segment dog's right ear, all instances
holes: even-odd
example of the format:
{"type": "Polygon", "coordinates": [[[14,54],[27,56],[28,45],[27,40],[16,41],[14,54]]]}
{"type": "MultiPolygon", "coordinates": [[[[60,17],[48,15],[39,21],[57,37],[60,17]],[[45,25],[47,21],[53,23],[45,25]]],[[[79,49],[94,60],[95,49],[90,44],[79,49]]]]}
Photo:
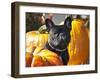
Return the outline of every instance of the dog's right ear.
{"type": "Polygon", "coordinates": [[[72,26],[71,23],[72,25],[72,16],[68,16],[65,20],[64,24],[66,28],[71,30],[72,26]]]}
{"type": "Polygon", "coordinates": [[[48,32],[50,29],[50,28],[54,26],[54,22],[53,24],[52,20],[48,19],[46,19],[45,22],[48,32]]]}

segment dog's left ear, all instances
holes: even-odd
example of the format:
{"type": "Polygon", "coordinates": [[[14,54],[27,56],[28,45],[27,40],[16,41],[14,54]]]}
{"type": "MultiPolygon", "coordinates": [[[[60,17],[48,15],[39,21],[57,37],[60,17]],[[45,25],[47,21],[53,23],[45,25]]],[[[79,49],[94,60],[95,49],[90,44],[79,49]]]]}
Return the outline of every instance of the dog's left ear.
{"type": "Polygon", "coordinates": [[[48,19],[46,19],[45,22],[48,32],[50,29],[50,28],[54,27],[54,24],[52,20],[48,19]]]}
{"type": "Polygon", "coordinates": [[[67,29],[71,30],[72,26],[71,23],[72,25],[72,16],[68,16],[65,20],[64,25],[67,29]]]}

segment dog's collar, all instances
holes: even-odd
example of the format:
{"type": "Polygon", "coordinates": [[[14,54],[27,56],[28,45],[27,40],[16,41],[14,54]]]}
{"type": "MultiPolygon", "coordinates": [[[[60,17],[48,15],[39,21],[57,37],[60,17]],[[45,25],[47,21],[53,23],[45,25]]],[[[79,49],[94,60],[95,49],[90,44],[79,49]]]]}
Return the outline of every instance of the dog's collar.
{"type": "Polygon", "coordinates": [[[64,49],[55,49],[48,41],[49,46],[53,49],[57,51],[60,51],[61,52],[66,50],[66,48],[64,49]]]}

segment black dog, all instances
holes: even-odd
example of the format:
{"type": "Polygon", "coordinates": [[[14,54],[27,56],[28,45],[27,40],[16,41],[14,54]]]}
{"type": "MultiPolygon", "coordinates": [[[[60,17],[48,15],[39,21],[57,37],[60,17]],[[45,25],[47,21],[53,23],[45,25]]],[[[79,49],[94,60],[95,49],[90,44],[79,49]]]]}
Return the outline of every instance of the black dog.
{"type": "Polygon", "coordinates": [[[64,25],[55,25],[50,19],[46,19],[45,23],[46,21],[46,24],[49,34],[48,42],[45,47],[46,47],[46,49],[50,50],[56,53],[60,56],[61,56],[62,60],[63,60],[63,64],[66,65],[68,63],[69,57],[68,51],[67,47],[70,41],[70,36],[71,26],[72,18],[71,17],[67,17],[64,22],[64,25]]]}

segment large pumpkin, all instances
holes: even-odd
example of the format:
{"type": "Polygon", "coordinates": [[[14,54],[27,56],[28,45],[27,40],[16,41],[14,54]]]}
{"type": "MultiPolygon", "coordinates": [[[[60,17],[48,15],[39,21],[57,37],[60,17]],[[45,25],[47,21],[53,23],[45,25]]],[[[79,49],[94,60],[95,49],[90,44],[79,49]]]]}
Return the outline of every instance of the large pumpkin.
{"type": "Polygon", "coordinates": [[[71,36],[71,40],[68,47],[69,54],[70,58],[68,64],[69,65],[74,65],[85,64],[89,63],[89,33],[88,29],[84,26],[85,22],[84,20],[80,19],[76,19],[72,21],[72,27],[71,36]]]}
{"type": "Polygon", "coordinates": [[[44,46],[47,42],[48,38],[48,34],[41,34],[37,31],[29,31],[31,32],[27,32],[26,35],[26,52],[32,53],[34,51],[37,46],[44,47],[44,46]]]}
{"type": "Polygon", "coordinates": [[[31,66],[33,67],[40,66],[52,66],[63,65],[63,63],[61,57],[60,57],[55,53],[49,50],[40,48],[41,47],[37,47],[33,54],[33,58],[31,66]]]}

